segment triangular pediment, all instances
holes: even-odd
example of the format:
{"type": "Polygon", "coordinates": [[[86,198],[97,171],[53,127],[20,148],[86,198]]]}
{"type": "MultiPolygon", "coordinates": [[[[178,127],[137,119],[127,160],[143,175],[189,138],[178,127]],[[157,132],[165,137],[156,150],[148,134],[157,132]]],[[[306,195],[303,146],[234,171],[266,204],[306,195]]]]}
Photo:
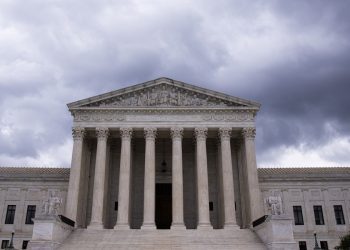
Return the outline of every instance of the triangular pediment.
{"type": "Polygon", "coordinates": [[[220,107],[225,108],[234,107],[259,108],[260,104],[250,101],[206,89],[167,78],[158,78],[158,79],[111,92],[75,102],[68,104],[69,109],[86,108],[153,108],[167,108],[178,107],[189,108],[204,107],[208,108],[213,107],[220,107]]]}

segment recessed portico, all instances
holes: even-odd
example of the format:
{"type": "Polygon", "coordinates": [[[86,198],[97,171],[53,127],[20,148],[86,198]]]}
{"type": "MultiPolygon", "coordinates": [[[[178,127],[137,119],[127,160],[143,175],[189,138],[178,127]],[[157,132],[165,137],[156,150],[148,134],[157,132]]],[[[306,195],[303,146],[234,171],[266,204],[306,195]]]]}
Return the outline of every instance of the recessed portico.
{"type": "Polygon", "coordinates": [[[69,107],[74,117],[73,133],[74,137],[73,156],[68,195],[75,199],[67,199],[66,216],[76,221],[77,227],[128,229],[157,229],[157,199],[171,186],[171,229],[248,227],[250,222],[263,214],[257,175],[254,140],[255,132],[254,116],[259,108],[258,104],[178,82],[165,78],[161,78],[154,81],[73,103],[69,107]],[[167,183],[162,193],[160,184],[157,191],[157,183],[167,183]],[[81,212],[80,207],[87,207],[81,212]]]}

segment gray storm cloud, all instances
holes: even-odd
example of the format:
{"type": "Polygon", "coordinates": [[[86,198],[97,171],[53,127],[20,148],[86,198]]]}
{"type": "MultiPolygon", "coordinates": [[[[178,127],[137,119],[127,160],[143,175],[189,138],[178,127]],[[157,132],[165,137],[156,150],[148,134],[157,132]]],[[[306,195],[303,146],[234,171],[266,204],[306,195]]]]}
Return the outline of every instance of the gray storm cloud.
{"type": "Polygon", "coordinates": [[[291,165],[304,159],[306,164],[350,164],[349,94],[350,90],[350,17],[348,13],[350,5],[349,1],[257,1],[253,3],[245,1],[178,1],[171,3],[167,1],[73,1],[15,1],[0,1],[0,165],[51,165],[70,166],[71,137],[70,132],[71,118],[64,104],[83,98],[164,76],[260,102],[262,107],[257,120],[257,152],[259,165],[291,165]]]}

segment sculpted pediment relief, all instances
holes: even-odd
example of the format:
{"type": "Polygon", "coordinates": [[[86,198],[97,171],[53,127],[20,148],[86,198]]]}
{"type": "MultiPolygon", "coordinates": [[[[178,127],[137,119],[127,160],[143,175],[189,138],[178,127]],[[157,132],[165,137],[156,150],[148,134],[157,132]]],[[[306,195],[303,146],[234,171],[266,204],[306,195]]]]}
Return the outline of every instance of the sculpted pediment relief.
{"type": "Polygon", "coordinates": [[[165,84],[161,84],[156,86],[135,91],[125,94],[120,95],[103,100],[88,104],[84,107],[197,107],[201,106],[210,107],[220,107],[241,106],[245,106],[240,104],[235,103],[196,92],[165,84]]]}
{"type": "Polygon", "coordinates": [[[175,108],[180,107],[186,108],[207,107],[205,108],[216,107],[224,108],[231,107],[244,107],[248,108],[259,109],[260,104],[239,98],[227,95],[181,82],[166,78],[161,78],[151,81],[104,94],[68,104],[69,109],[92,108],[124,108],[161,107],[171,107],[175,108]]]}

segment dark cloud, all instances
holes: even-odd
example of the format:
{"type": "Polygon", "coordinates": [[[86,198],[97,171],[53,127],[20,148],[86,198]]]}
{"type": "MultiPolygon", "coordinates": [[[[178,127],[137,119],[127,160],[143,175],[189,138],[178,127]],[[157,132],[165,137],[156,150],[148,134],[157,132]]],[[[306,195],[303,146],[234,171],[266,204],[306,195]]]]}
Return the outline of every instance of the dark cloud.
{"type": "Polygon", "coordinates": [[[125,2],[95,1],[81,1],[31,2],[25,5],[20,1],[4,1],[0,5],[0,165],[13,163],[20,164],[35,163],[63,165],[69,165],[70,154],[58,158],[53,154],[55,147],[69,153],[71,117],[66,108],[66,103],[155,78],[165,76],[260,102],[263,106],[258,116],[257,125],[258,129],[257,146],[258,159],[261,164],[279,164],[284,162],[276,157],[276,152],[282,153],[291,148],[301,153],[309,152],[325,162],[350,163],[349,153],[350,137],[348,108],[350,104],[348,96],[350,88],[350,22],[348,12],[350,5],[349,1],[257,1],[250,3],[243,1],[214,1],[175,2],[153,1],[147,4],[134,1],[125,2]]]}

